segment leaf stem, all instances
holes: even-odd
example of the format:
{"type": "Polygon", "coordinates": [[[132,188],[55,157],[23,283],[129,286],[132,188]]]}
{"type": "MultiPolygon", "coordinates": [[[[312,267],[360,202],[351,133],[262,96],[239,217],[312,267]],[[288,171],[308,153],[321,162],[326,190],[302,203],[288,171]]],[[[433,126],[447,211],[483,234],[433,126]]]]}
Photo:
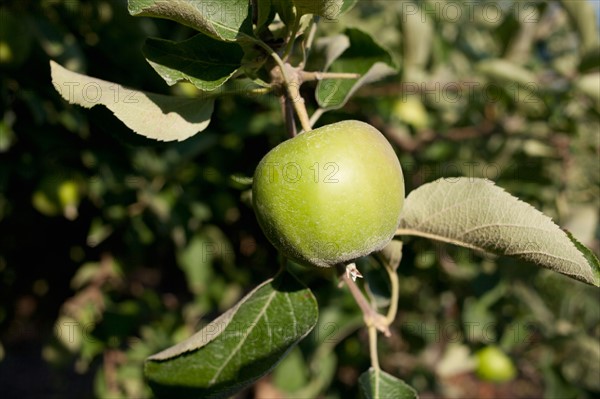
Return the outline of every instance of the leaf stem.
{"type": "Polygon", "coordinates": [[[300,71],[300,75],[303,82],[308,81],[318,81],[326,79],[357,79],[361,77],[361,75],[357,73],[329,72],[322,72],[314,71],[310,72],[304,71],[300,71]]]}
{"type": "Polygon", "coordinates": [[[303,45],[303,60],[300,65],[302,69],[306,63],[311,50],[314,39],[316,35],[317,24],[319,17],[314,15],[306,41],[303,45]]]}
{"type": "Polygon", "coordinates": [[[309,119],[309,122],[312,128],[315,125],[318,120],[327,110],[323,108],[318,108],[309,119]]]}
{"type": "Polygon", "coordinates": [[[282,60],[286,63],[289,58],[293,49],[294,44],[300,25],[301,15],[298,14],[296,7],[294,7],[295,14],[294,23],[284,51],[283,53],[282,60]]]}
{"type": "Polygon", "coordinates": [[[396,317],[398,307],[399,293],[399,280],[398,275],[395,270],[390,267],[386,265],[385,268],[387,271],[390,279],[391,287],[391,291],[390,306],[387,313],[386,320],[388,325],[392,324],[396,317]]]}

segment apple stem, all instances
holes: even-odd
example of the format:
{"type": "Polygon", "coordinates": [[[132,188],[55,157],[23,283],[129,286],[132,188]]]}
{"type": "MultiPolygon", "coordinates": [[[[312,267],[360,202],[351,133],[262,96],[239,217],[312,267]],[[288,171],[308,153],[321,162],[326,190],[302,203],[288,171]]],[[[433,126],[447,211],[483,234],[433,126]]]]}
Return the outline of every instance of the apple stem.
{"type": "Polygon", "coordinates": [[[386,318],[374,310],[369,303],[356,283],[348,273],[344,272],[341,276],[348,287],[355,300],[363,313],[363,317],[366,325],[375,327],[376,329],[380,331],[387,337],[391,336],[389,329],[389,325],[386,318]]]}

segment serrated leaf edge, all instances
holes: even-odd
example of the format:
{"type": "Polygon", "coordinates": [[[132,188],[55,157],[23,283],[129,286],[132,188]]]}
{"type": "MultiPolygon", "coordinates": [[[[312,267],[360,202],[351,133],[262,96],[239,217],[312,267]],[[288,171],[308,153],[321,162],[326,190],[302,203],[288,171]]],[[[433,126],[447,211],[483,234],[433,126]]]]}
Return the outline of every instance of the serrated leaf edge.
{"type": "MultiPolygon", "coordinates": [[[[413,226],[409,228],[401,228],[403,219],[401,216],[400,226],[395,235],[408,235],[417,236],[468,248],[486,253],[494,253],[489,250],[466,242],[417,230],[418,226],[413,226]]],[[[563,232],[573,247],[586,261],[589,264],[588,260],[565,231],[558,226],[552,219],[534,207],[527,203],[512,195],[489,179],[473,178],[467,178],[463,177],[458,179],[469,179],[470,182],[481,182],[487,184],[500,190],[518,202],[525,205],[545,218],[553,226],[560,232],[563,232]]],[[[522,255],[528,253],[538,253],[556,259],[560,259],[579,266],[580,264],[570,259],[559,257],[543,252],[536,251],[504,253],[498,251],[496,254],[508,256],[522,255]]],[[[407,197],[405,201],[405,208],[410,199],[412,194],[421,188],[431,184],[441,184],[445,179],[441,178],[429,183],[428,183],[412,191],[407,197]]],[[[592,268],[592,272],[597,279],[591,283],[600,288],[600,272],[592,268]]],[[[585,280],[580,275],[561,273],[586,283],[590,283],[589,281],[585,280]]],[[[515,227],[537,229],[533,226],[519,226],[515,227]]],[[[447,207],[440,212],[447,211],[447,207]]],[[[478,228],[485,226],[476,226],[478,228]]],[[[531,263],[538,264],[536,262],[531,263]]]]}
{"type": "Polygon", "coordinates": [[[239,301],[230,309],[212,321],[196,333],[185,340],[179,343],[153,355],[147,358],[147,360],[156,361],[165,361],[177,357],[181,355],[201,348],[205,346],[221,335],[221,333],[225,330],[241,306],[253,295],[259,290],[265,286],[274,282],[274,277],[265,281],[256,287],[239,301]],[[218,334],[207,334],[211,337],[204,342],[201,342],[198,346],[197,340],[207,335],[205,331],[216,324],[220,324],[225,323],[224,327],[219,329],[220,333],[218,334]]]}

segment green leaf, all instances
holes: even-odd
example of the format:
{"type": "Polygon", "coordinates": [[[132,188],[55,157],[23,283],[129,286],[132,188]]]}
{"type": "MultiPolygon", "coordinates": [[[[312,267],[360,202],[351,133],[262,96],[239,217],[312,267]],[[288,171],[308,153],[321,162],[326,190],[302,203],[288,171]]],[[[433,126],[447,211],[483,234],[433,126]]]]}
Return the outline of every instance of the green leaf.
{"type": "Polygon", "coordinates": [[[580,45],[578,46],[584,54],[591,51],[598,52],[598,46],[600,43],[597,17],[597,13],[592,2],[582,1],[584,2],[577,2],[562,0],[561,3],[567,12],[571,19],[575,29],[577,30],[580,40],[580,45]]]}
{"type": "Polygon", "coordinates": [[[341,14],[339,15],[344,14],[352,9],[356,4],[358,0],[343,0],[342,3],[340,13],[341,14]]]}
{"type": "Polygon", "coordinates": [[[326,49],[328,63],[325,68],[330,72],[358,73],[363,76],[357,79],[329,79],[321,81],[317,84],[316,97],[318,102],[321,107],[329,110],[341,108],[349,99],[353,93],[363,85],[383,78],[396,72],[395,66],[389,53],[372,40],[370,35],[357,29],[346,29],[345,33],[348,38],[347,44],[340,38],[331,43],[333,50],[326,49]],[[341,53],[338,58],[332,59],[341,53]]]}
{"type": "Polygon", "coordinates": [[[334,20],[341,12],[345,2],[342,0],[292,0],[300,15],[308,14],[312,14],[320,16],[328,20],[334,20]]]}
{"type": "Polygon", "coordinates": [[[395,272],[399,266],[400,262],[402,258],[402,251],[403,245],[402,241],[398,240],[392,240],[380,251],[375,253],[385,266],[395,272]]]}
{"type": "Polygon", "coordinates": [[[418,394],[412,387],[401,380],[381,370],[377,370],[372,367],[359,377],[359,382],[361,397],[367,399],[391,398],[398,399],[414,399],[418,398],[418,394]]]}
{"type": "Polygon", "coordinates": [[[300,398],[312,398],[321,397],[323,392],[330,386],[335,376],[337,361],[335,347],[364,325],[363,315],[355,305],[348,292],[336,292],[329,302],[327,307],[321,308],[317,324],[306,340],[304,348],[308,347],[308,351],[311,355],[308,368],[310,372],[309,382],[302,389],[295,391],[291,397],[300,398]],[[344,303],[353,305],[345,308],[344,303]],[[350,300],[345,302],[344,298],[350,300]]]}
{"type": "Polygon", "coordinates": [[[227,397],[248,386],[274,368],[281,359],[304,337],[313,329],[317,321],[318,311],[316,300],[309,289],[301,285],[294,277],[287,273],[283,273],[265,282],[251,292],[233,307],[188,339],[148,358],[145,365],[145,376],[157,397],[169,397],[220,398],[227,397]]]}
{"type": "Polygon", "coordinates": [[[215,251],[215,245],[209,241],[207,237],[203,234],[196,234],[190,241],[186,247],[177,252],[177,257],[178,263],[186,276],[186,281],[191,292],[197,295],[205,294],[212,277],[213,277],[212,261],[215,251]]]}
{"type": "Polygon", "coordinates": [[[259,1],[257,0],[252,3],[257,7],[255,12],[256,16],[256,28],[259,33],[262,29],[266,29],[267,27],[272,21],[274,19],[275,11],[272,5],[272,0],[263,0],[259,1]]]}
{"type": "Polygon", "coordinates": [[[251,9],[247,0],[221,0],[217,2],[210,0],[181,0],[175,1],[153,0],[128,0],[128,7],[130,14],[134,16],[143,16],[170,19],[197,30],[216,39],[224,41],[246,41],[252,38],[252,32],[251,9]]]}
{"type": "Polygon", "coordinates": [[[308,384],[308,367],[301,350],[297,346],[289,354],[275,369],[272,375],[273,383],[277,388],[286,392],[287,393],[294,393],[308,384]]]}
{"type": "Polygon", "coordinates": [[[465,298],[462,313],[462,320],[464,325],[468,325],[470,329],[466,337],[470,342],[492,341],[496,340],[496,331],[487,327],[497,322],[497,314],[490,309],[495,303],[505,295],[506,288],[503,284],[499,284],[491,290],[486,292],[481,298],[469,297],[465,298]]]}
{"type": "Polygon", "coordinates": [[[588,263],[589,267],[593,270],[595,274],[597,279],[600,279],[600,261],[592,251],[580,242],[568,231],[564,230],[567,236],[584,257],[588,263]]]}
{"type": "Polygon", "coordinates": [[[115,83],[102,80],[67,70],[53,61],[50,61],[52,83],[61,96],[70,103],[89,108],[99,104],[106,106],[119,119],[128,127],[137,133],[148,138],[164,141],[184,140],[203,130],[208,126],[213,109],[214,99],[210,98],[194,99],[174,97],[130,89],[115,83]]]}
{"type": "Polygon", "coordinates": [[[189,39],[178,43],[166,40],[151,38],[147,40],[142,50],[147,60],[156,71],[170,86],[181,80],[187,80],[203,91],[212,91],[224,84],[241,66],[244,54],[242,49],[237,43],[221,42],[203,34],[199,34],[189,39]]]}
{"type": "Polygon", "coordinates": [[[230,179],[234,182],[243,187],[248,187],[252,186],[253,178],[254,177],[245,176],[237,174],[232,174],[234,175],[230,175],[230,179]]]}
{"type": "Polygon", "coordinates": [[[282,22],[287,26],[291,26],[295,22],[296,18],[296,14],[294,8],[293,0],[271,0],[274,8],[282,22]]]}
{"type": "Polygon", "coordinates": [[[350,41],[347,35],[342,34],[338,34],[317,39],[316,46],[319,47],[324,54],[325,58],[325,64],[327,68],[343,53],[347,50],[350,45],[350,41]]]}
{"type": "Polygon", "coordinates": [[[456,178],[447,178],[426,184],[411,192],[405,202],[398,233],[425,237],[477,250],[503,255],[513,256],[596,286],[600,286],[600,274],[597,263],[587,261],[586,256],[552,220],[528,204],[509,194],[486,179],[456,178]]]}

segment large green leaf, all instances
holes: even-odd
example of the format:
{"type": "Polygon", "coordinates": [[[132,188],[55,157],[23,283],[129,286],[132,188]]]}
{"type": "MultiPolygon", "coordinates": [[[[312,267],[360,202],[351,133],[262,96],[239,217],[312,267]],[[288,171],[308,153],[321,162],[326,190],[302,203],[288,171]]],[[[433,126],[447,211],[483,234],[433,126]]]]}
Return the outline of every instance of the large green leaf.
{"type": "Polygon", "coordinates": [[[208,0],[179,0],[175,1],[155,0],[128,0],[128,7],[130,14],[136,16],[144,16],[169,19],[193,28],[216,39],[227,41],[245,41],[252,37],[251,9],[247,0],[222,0],[218,1],[208,0]]]}
{"type": "Polygon", "coordinates": [[[210,98],[194,99],[174,97],[130,89],[115,83],[91,77],[68,70],[50,60],[52,82],[55,88],[69,103],[91,108],[99,104],[106,106],[119,119],[128,127],[137,133],[148,138],[164,141],[185,140],[208,126],[213,109],[214,99],[210,98]]]}
{"type": "Polygon", "coordinates": [[[206,326],[189,339],[148,358],[145,365],[145,375],[155,394],[160,397],[172,397],[217,398],[226,397],[246,387],[271,370],[287,353],[291,348],[311,331],[317,322],[318,310],[316,301],[310,290],[302,285],[290,274],[284,273],[263,283],[241,300],[238,304],[206,326]]]}
{"type": "Polygon", "coordinates": [[[418,394],[412,387],[401,380],[381,370],[378,370],[371,367],[359,377],[359,382],[361,397],[367,399],[393,398],[396,399],[418,399],[418,394]]]}
{"type": "Polygon", "coordinates": [[[202,34],[198,35],[179,43],[161,39],[149,38],[142,49],[146,58],[151,65],[163,78],[170,86],[181,80],[187,80],[194,84],[198,89],[205,91],[211,91],[223,85],[238,69],[241,65],[244,53],[241,47],[236,43],[222,42],[202,34]]]}
{"type": "Polygon", "coordinates": [[[320,107],[327,109],[337,109],[343,106],[355,91],[363,85],[383,78],[396,72],[395,66],[390,54],[373,40],[370,35],[357,29],[346,29],[347,40],[340,36],[336,40],[329,43],[332,48],[326,50],[328,61],[326,67],[329,72],[358,73],[362,77],[355,79],[329,79],[321,81],[317,84],[316,97],[320,107]]]}
{"type": "Polygon", "coordinates": [[[470,248],[493,253],[512,256],[531,262],[595,286],[600,286],[600,266],[597,258],[589,251],[583,251],[549,218],[528,204],[509,194],[486,179],[460,178],[438,180],[424,185],[412,191],[406,199],[398,232],[402,235],[416,235],[470,248]]]}

